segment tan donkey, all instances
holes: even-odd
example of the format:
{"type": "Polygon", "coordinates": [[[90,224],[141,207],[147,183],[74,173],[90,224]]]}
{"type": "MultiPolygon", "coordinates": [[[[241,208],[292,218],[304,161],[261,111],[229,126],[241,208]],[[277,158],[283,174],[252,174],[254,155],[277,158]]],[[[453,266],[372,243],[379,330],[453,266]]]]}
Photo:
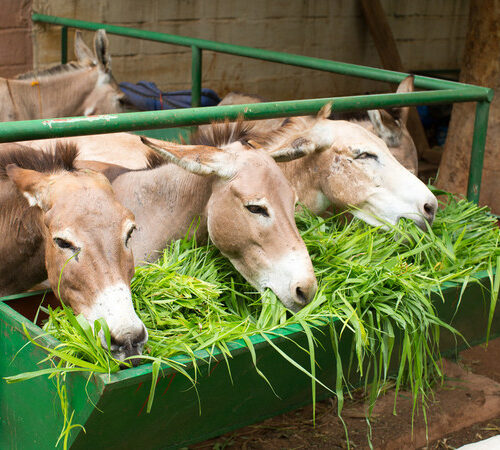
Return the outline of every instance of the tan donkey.
{"type": "Polygon", "coordinates": [[[282,157],[280,167],[296,191],[300,202],[317,214],[323,213],[332,205],[341,210],[348,210],[355,216],[372,225],[396,224],[403,217],[413,220],[422,229],[426,230],[426,222],[432,224],[437,208],[437,199],[420,180],[401,165],[392,154],[383,140],[359,125],[348,121],[330,120],[330,106],[326,105],[316,117],[300,117],[290,118],[277,131],[261,133],[258,121],[245,128],[232,124],[216,124],[200,127],[199,133],[192,140],[193,144],[218,145],[234,140],[267,149],[274,154],[290,151],[302,153],[305,157],[292,160],[282,157]]]}
{"type": "Polygon", "coordinates": [[[75,51],[78,61],[56,66],[39,72],[32,72],[20,75],[13,79],[0,78],[0,121],[10,121],[86,115],[92,115],[123,112],[126,108],[125,96],[120,90],[111,73],[111,58],[108,51],[108,41],[104,30],[98,30],[94,37],[94,53],[86,46],[81,37],[80,32],[76,31],[75,44],[75,51]]]}
{"type": "MultiPolygon", "coordinates": [[[[127,357],[140,354],[148,336],[146,329],[134,311],[131,298],[130,281],[134,272],[134,264],[130,241],[135,225],[134,215],[118,202],[108,180],[102,175],[89,170],[79,171],[74,168],[74,161],[78,153],[73,146],[60,145],[52,151],[42,152],[11,144],[11,149],[0,152],[0,235],[0,296],[20,292],[48,278],[55,293],[60,292],[61,299],[70,304],[76,314],[82,313],[91,324],[100,317],[106,319],[110,329],[112,355],[121,360],[127,357]]],[[[102,344],[106,346],[105,338],[101,336],[102,344]]]]}
{"type": "MultiPolygon", "coordinates": [[[[296,194],[274,160],[275,155],[260,150],[248,149],[238,142],[230,143],[219,148],[212,146],[186,146],[168,142],[144,139],[145,143],[161,155],[165,161],[155,160],[149,169],[133,171],[100,162],[79,161],[78,165],[104,171],[112,181],[113,188],[121,202],[135,214],[137,229],[131,242],[136,262],[156,259],[159,252],[173,240],[181,238],[189,231],[193,223],[198,223],[197,238],[200,242],[210,239],[253,286],[260,290],[270,287],[287,308],[295,312],[311,301],[315,295],[317,284],[310,258],[296,226],[294,216],[296,194]]],[[[292,151],[290,157],[300,157],[303,153],[292,151]]]]}

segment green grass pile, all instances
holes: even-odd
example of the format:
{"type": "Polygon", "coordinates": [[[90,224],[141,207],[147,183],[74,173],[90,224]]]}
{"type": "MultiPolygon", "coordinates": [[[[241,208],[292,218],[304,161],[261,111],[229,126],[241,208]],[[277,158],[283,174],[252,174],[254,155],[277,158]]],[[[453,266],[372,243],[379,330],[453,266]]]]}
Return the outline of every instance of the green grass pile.
{"type": "Polygon", "coordinates": [[[347,224],[335,217],[325,220],[305,212],[297,215],[297,222],[312,258],[319,283],[318,295],[311,305],[296,315],[288,314],[272,293],[260,294],[244,281],[213,246],[197,247],[193,240],[186,239],[173,243],[156,263],[137,268],[131,285],[136,309],[151,333],[147,350],[153,356],[164,357],[222,346],[225,342],[253,334],[265,332],[291,323],[341,320],[356,333],[357,354],[361,363],[363,350],[375,336],[371,334],[375,330],[387,336],[388,328],[405,328],[413,331],[441,324],[429,299],[429,290],[438,290],[445,281],[468,283],[480,272],[492,268],[500,254],[499,241],[500,234],[493,218],[482,209],[465,201],[453,202],[439,212],[433,228],[425,233],[410,223],[403,223],[386,231],[371,227],[356,219],[347,224]]]}
{"type": "MultiPolygon", "coordinates": [[[[411,389],[416,403],[418,396],[424,401],[431,383],[440,373],[439,336],[442,329],[455,330],[440,320],[430,299],[430,291],[440,292],[443,283],[453,281],[467,286],[483,271],[489,273],[492,283],[492,314],[498,294],[498,277],[494,280],[493,273],[500,257],[500,233],[495,220],[486,210],[464,200],[457,201],[449,197],[445,208],[439,210],[432,228],[424,232],[411,223],[403,221],[387,230],[371,227],[356,219],[348,223],[335,216],[325,220],[304,211],[297,215],[297,223],[311,256],[319,284],[318,292],[312,303],[296,314],[289,314],[271,292],[259,293],[244,281],[214,246],[197,246],[193,239],[185,239],[172,243],[157,262],[137,268],[131,285],[136,311],[149,330],[149,339],[144,352],[144,362],[154,361],[156,375],[161,364],[171,364],[189,377],[184,367],[171,359],[174,355],[187,354],[196,365],[195,352],[205,350],[210,354],[220,351],[231,364],[227,342],[242,339],[251,348],[250,336],[257,334],[268,336],[276,329],[294,323],[300,324],[308,337],[311,365],[306,369],[313,380],[315,375],[313,329],[319,325],[341,322],[342,327],[332,326],[332,358],[336,358],[338,366],[336,392],[342,409],[342,393],[349,375],[356,371],[364,379],[374,400],[390,376],[390,363],[398,362],[394,378],[397,391],[403,384],[411,389]],[[341,361],[337,343],[347,331],[354,334],[352,357],[349,361],[341,361]]],[[[60,371],[67,367],[89,371],[89,364],[103,372],[119,371],[118,364],[94,349],[101,346],[97,335],[81,327],[85,342],[75,346],[75,321],[66,309],[49,310],[50,319],[43,328],[62,342],[56,349],[60,371]],[[78,359],[86,362],[79,366],[78,359]]],[[[279,353],[293,363],[292,357],[279,353]]],[[[20,376],[12,381],[24,379],[20,376]]]]}

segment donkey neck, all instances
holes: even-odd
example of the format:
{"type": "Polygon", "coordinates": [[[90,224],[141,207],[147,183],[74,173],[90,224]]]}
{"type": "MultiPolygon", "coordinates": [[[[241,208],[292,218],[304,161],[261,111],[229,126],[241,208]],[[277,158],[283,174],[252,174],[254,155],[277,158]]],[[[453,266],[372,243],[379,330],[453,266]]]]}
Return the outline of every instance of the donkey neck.
{"type": "Polygon", "coordinates": [[[42,218],[42,213],[38,208],[28,207],[26,200],[6,181],[1,181],[0,186],[0,231],[2,238],[0,242],[0,296],[24,291],[47,278],[44,257],[44,242],[42,218]]]}
{"type": "Polygon", "coordinates": [[[9,92],[8,95],[12,102],[12,109],[11,114],[18,120],[25,120],[79,115],[83,114],[82,106],[85,100],[94,89],[98,81],[99,74],[97,68],[90,67],[88,68],[47,76],[25,80],[5,80],[9,92]]]}
{"type": "Polygon", "coordinates": [[[208,239],[207,222],[207,205],[212,193],[213,177],[200,176],[192,174],[173,164],[167,164],[150,170],[130,171],[119,176],[111,183],[119,201],[133,212],[135,216],[137,227],[132,239],[132,247],[136,265],[143,261],[155,260],[163,249],[173,240],[182,238],[197,227],[196,236],[200,243],[208,239]]]}
{"type": "Polygon", "coordinates": [[[317,154],[312,154],[296,160],[287,162],[279,163],[280,168],[283,172],[290,183],[294,188],[298,197],[299,202],[303,204],[315,214],[320,214],[326,210],[330,203],[322,191],[320,180],[322,176],[326,176],[324,167],[321,167],[320,160],[317,154]]]}

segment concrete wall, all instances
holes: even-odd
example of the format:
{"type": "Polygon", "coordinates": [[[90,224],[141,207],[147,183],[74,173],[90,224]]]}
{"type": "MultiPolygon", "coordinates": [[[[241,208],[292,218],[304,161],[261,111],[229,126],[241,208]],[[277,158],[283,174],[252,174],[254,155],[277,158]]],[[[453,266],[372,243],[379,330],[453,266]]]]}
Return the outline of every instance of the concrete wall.
{"type": "MultiPolygon", "coordinates": [[[[38,12],[85,20],[129,26],[238,44],[380,67],[380,61],[356,0],[214,0],[91,0],[33,0],[33,9],[38,12]]],[[[468,0],[383,0],[383,4],[396,39],[403,63],[408,70],[450,69],[459,68],[467,23],[468,0]]],[[[379,83],[204,51],[203,64],[203,85],[214,89],[221,94],[234,90],[260,94],[271,99],[302,98],[352,94],[388,90],[387,85],[379,83]]],[[[162,44],[110,36],[110,47],[113,57],[113,71],[118,81],[154,80],[163,90],[189,89],[191,60],[189,49],[162,44]]],[[[34,65],[39,68],[58,61],[60,57],[59,27],[36,25],[34,29],[34,65]]],[[[91,43],[91,33],[85,33],[86,41],[91,43]]]]}
{"type": "Polygon", "coordinates": [[[0,0],[0,77],[9,77],[16,74],[31,70],[33,63],[31,32],[31,0],[0,0]]]}

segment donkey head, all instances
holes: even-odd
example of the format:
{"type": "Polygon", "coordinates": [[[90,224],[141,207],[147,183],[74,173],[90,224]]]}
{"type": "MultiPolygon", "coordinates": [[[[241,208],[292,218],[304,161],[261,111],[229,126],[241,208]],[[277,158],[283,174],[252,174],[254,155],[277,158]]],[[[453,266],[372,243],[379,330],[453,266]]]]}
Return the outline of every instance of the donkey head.
{"type": "MultiPolygon", "coordinates": [[[[117,201],[109,183],[104,176],[90,171],[45,173],[21,168],[11,163],[6,169],[7,175],[32,206],[41,209],[45,247],[45,262],[49,281],[55,293],[70,304],[76,314],[80,313],[93,325],[97,319],[104,318],[109,326],[111,337],[111,351],[115,357],[121,360],[127,357],[140,354],[148,336],[146,329],[134,311],[131,297],[130,282],[134,272],[133,254],[129,247],[129,239],[135,227],[133,214],[117,201]]],[[[104,335],[100,335],[103,346],[107,346],[104,335]]]]}
{"type": "Polygon", "coordinates": [[[249,150],[237,141],[220,148],[202,145],[184,145],[143,138],[143,142],[172,162],[194,174],[213,177],[212,190],[206,209],[208,232],[212,241],[250,283],[260,290],[271,288],[284,305],[292,311],[297,311],[311,301],[317,289],[317,284],[310,258],[295,224],[294,213],[296,198],[295,192],[271,156],[261,150],[249,150]]]}
{"type": "Polygon", "coordinates": [[[83,115],[92,115],[125,112],[127,103],[125,95],[121,92],[111,72],[111,57],[109,53],[109,44],[105,30],[101,29],[95,33],[94,40],[94,51],[92,52],[84,42],[80,32],[76,30],[75,37],[74,51],[78,61],[81,65],[95,67],[97,71],[97,75],[94,89],[86,99],[83,106],[83,115]]]}
{"type": "Polygon", "coordinates": [[[288,176],[302,181],[309,197],[314,196],[316,201],[307,205],[317,213],[324,211],[330,203],[343,209],[349,208],[352,214],[373,225],[394,224],[402,217],[412,219],[421,229],[426,229],[425,221],[432,223],[437,209],[437,199],[423,183],[400,164],[391,153],[384,141],[368,131],[364,127],[350,122],[337,120],[328,120],[330,113],[330,105],[326,105],[316,118],[302,119],[297,128],[280,132],[280,139],[275,143],[273,152],[286,153],[291,147],[310,155],[302,162],[300,171],[288,176]]]}
{"type": "MultiPolygon", "coordinates": [[[[410,107],[400,107],[398,108],[392,108],[390,112],[383,110],[370,110],[367,112],[369,119],[369,123],[363,125],[383,140],[400,163],[414,174],[417,175],[417,168],[418,164],[417,151],[413,140],[406,126],[410,107]]],[[[414,80],[413,76],[408,76],[398,85],[397,93],[405,93],[414,91],[414,80]]]]}

